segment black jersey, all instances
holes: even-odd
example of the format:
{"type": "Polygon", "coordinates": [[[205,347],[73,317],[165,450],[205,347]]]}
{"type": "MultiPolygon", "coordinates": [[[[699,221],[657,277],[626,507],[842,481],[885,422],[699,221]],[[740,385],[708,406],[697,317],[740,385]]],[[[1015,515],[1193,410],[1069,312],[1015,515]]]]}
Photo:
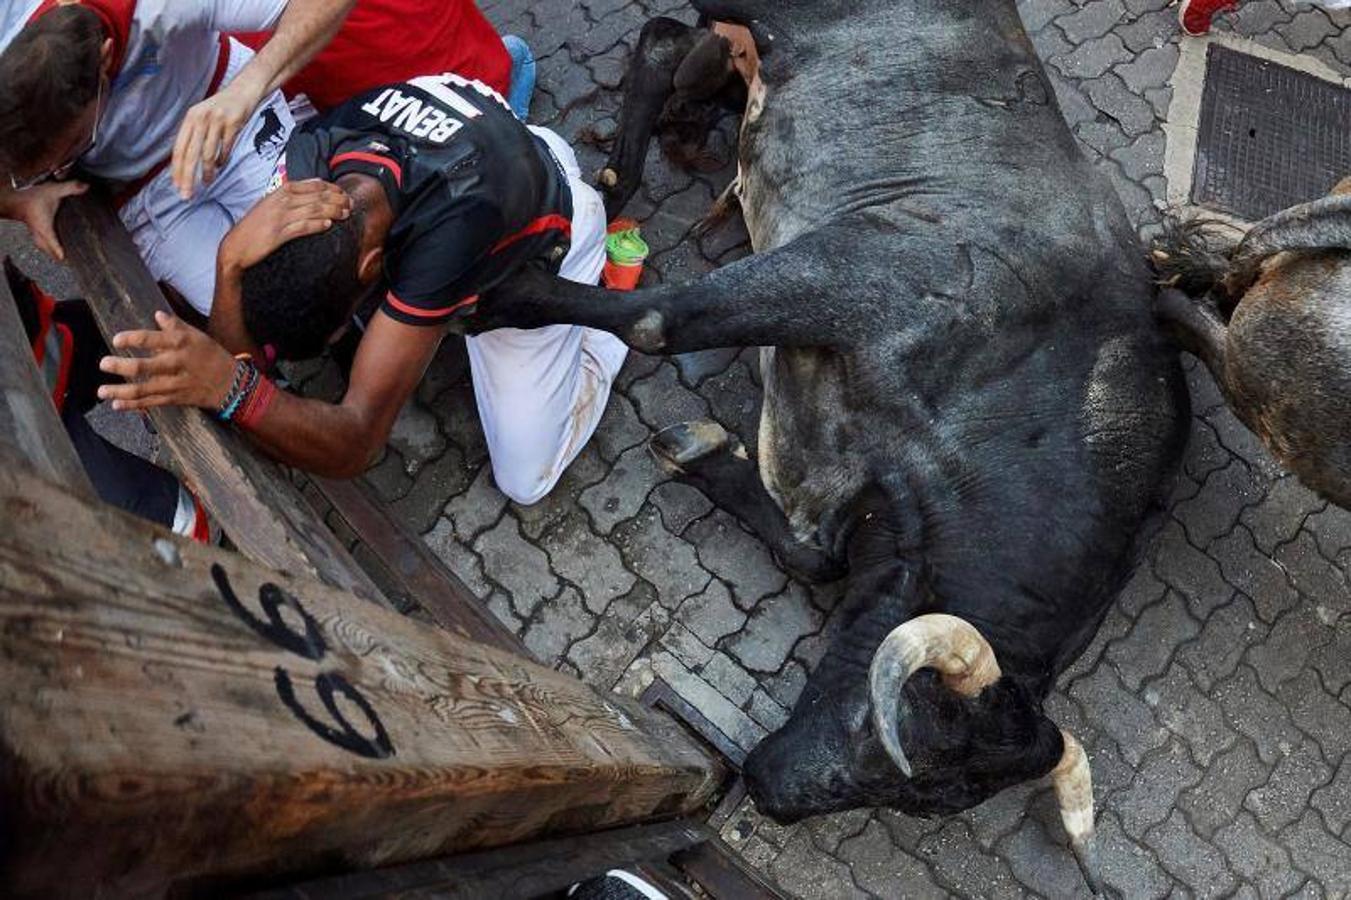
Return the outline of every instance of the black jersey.
{"type": "Polygon", "coordinates": [[[482,291],[490,289],[526,262],[539,259],[555,271],[568,251],[572,208],[566,176],[545,143],[517,120],[503,98],[481,83],[444,73],[366,92],[297,129],[287,146],[283,177],[296,181],[317,177],[331,181],[352,171],[380,178],[396,217],[385,243],[384,267],[389,287],[382,310],[401,323],[432,326],[469,309],[482,291]]]}

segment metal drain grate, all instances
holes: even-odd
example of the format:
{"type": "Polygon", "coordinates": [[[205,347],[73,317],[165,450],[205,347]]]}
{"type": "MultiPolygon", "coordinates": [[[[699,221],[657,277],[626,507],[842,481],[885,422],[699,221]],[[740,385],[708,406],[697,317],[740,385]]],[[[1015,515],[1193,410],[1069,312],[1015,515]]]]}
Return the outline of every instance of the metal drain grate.
{"type": "Polygon", "coordinates": [[[1351,91],[1297,70],[1213,44],[1208,50],[1191,198],[1194,203],[1254,222],[1282,209],[1326,195],[1341,178],[1351,174],[1351,91]]]}

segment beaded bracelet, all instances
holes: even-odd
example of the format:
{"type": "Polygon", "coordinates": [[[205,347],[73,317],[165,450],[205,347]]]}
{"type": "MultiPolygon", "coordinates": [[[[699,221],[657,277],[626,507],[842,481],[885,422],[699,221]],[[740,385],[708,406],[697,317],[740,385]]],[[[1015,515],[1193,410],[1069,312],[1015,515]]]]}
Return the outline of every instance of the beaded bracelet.
{"type": "Polygon", "coordinates": [[[261,374],[249,359],[239,359],[236,363],[235,373],[230,392],[226,396],[217,415],[219,421],[230,422],[240,407],[256,389],[261,374]]]}

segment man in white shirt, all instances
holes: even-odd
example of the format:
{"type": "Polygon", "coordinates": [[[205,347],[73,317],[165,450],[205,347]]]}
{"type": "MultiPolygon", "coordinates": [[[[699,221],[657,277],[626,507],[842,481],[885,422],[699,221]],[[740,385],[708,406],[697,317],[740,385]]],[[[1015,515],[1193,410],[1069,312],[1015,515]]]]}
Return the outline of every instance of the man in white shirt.
{"type": "Polygon", "coordinates": [[[215,279],[215,249],[226,232],[260,198],[294,122],[278,87],[296,72],[335,34],[354,0],[14,0],[0,18],[0,216],[25,222],[38,246],[59,260],[64,256],[52,224],[61,199],[85,190],[84,184],[63,179],[75,168],[118,185],[119,211],[151,271],[204,315],[210,309],[215,279]],[[267,30],[274,36],[256,55],[226,33],[267,30]]]}

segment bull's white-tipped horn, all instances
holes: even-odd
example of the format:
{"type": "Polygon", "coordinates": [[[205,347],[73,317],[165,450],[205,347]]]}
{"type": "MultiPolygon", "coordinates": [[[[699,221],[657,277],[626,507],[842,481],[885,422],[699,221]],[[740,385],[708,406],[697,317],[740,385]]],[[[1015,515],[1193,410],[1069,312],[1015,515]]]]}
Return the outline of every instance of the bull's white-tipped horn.
{"type": "Polygon", "coordinates": [[[1063,824],[1071,842],[1071,847],[1088,884],[1094,894],[1101,894],[1102,888],[1096,842],[1094,806],[1091,773],[1088,758],[1082,746],[1073,735],[1061,729],[1064,749],[1061,759],[1050,774],[1058,802],[1063,824]]]}
{"type": "Polygon", "coordinates": [[[870,694],[873,723],[887,752],[906,776],[911,777],[913,771],[900,743],[899,700],[901,689],[913,673],[923,668],[933,668],[940,672],[946,687],[964,696],[973,697],[1001,677],[1001,672],[992,648],[975,627],[961,618],[944,614],[927,614],[907,621],[893,630],[875,653],[870,668],[870,694]]]}

